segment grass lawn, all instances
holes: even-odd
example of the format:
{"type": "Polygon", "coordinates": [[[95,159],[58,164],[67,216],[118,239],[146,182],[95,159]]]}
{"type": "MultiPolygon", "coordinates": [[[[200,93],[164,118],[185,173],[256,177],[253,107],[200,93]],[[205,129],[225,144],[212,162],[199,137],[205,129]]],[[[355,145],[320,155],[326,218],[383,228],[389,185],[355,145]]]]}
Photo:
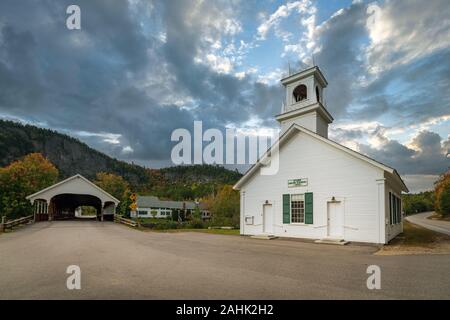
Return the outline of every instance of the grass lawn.
{"type": "Polygon", "coordinates": [[[379,252],[379,254],[411,254],[434,253],[450,253],[450,236],[433,231],[411,223],[407,221],[404,221],[404,232],[391,241],[389,244],[384,246],[379,252]]]}
{"type": "Polygon", "coordinates": [[[130,220],[138,221],[139,219],[141,223],[161,223],[163,222],[170,221],[170,220],[163,218],[142,218],[136,219],[138,218],[133,218],[130,220]]]}
{"type": "Polygon", "coordinates": [[[399,235],[396,239],[392,240],[392,245],[399,244],[409,246],[419,246],[432,247],[438,243],[442,241],[450,240],[450,237],[445,235],[422,227],[411,223],[407,221],[404,221],[404,230],[403,234],[399,235]]]}
{"type": "MultiPolygon", "coordinates": [[[[206,228],[207,224],[204,228],[193,228],[189,225],[185,225],[179,228],[172,228],[166,223],[173,223],[173,221],[161,218],[141,218],[140,221],[143,226],[139,229],[142,231],[167,232],[171,233],[188,232],[198,232],[214,234],[231,235],[239,235],[240,233],[239,229],[226,229],[214,228],[210,229],[206,228]],[[161,228],[145,227],[145,224],[156,224],[162,227],[161,228]]],[[[138,219],[132,219],[136,221],[138,219]]]]}
{"type": "Polygon", "coordinates": [[[189,228],[181,229],[169,229],[161,230],[145,228],[141,228],[142,231],[155,232],[166,232],[170,233],[191,232],[197,232],[213,234],[230,235],[239,235],[241,230],[237,229],[230,229],[232,230],[226,229],[187,229],[189,228]]]}
{"type": "Polygon", "coordinates": [[[178,229],[175,231],[184,232],[182,231],[194,232],[198,232],[214,234],[231,235],[240,235],[240,230],[238,229],[194,229],[178,229]]]}

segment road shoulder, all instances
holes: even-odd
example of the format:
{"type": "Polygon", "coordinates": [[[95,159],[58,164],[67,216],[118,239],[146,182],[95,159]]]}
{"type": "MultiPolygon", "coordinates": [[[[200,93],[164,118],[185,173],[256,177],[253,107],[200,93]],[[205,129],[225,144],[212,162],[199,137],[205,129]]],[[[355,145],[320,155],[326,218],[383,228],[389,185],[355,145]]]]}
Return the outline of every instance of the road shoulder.
{"type": "Polygon", "coordinates": [[[450,254],[450,236],[424,228],[424,227],[405,221],[404,224],[404,232],[391,241],[388,245],[383,246],[375,255],[403,255],[426,254],[450,254]]]}

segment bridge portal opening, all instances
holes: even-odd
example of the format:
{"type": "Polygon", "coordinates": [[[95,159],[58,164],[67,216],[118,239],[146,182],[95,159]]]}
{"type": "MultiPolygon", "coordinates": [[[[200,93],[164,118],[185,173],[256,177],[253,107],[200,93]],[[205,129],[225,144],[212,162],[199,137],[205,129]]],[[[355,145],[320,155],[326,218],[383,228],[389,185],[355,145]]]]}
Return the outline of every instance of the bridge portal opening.
{"type": "Polygon", "coordinates": [[[101,200],[96,197],[91,195],[77,194],[59,194],[50,199],[49,214],[52,215],[51,220],[60,220],[75,219],[76,215],[76,209],[83,206],[95,208],[95,214],[98,220],[101,220],[102,206],[101,200]]]}

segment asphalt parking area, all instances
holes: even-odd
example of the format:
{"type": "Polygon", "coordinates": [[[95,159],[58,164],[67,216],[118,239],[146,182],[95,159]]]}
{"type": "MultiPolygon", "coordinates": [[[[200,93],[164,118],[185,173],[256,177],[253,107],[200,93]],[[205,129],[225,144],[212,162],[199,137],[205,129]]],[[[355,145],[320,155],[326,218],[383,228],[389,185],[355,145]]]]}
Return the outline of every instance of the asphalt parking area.
{"type": "Polygon", "coordinates": [[[450,255],[375,256],[376,247],[351,245],[342,247],[287,240],[257,240],[246,237],[208,234],[193,232],[167,233],[138,231],[110,222],[82,221],[60,221],[38,223],[10,233],[0,235],[0,299],[7,299],[340,299],[394,299],[450,299],[450,255]],[[67,277],[66,270],[69,265],[78,265],[81,270],[81,290],[68,290],[66,286],[67,277]],[[378,265],[381,269],[381,290],[368,290],[366,284],[368,276],[366,272],[368,265],[378,265]]]}

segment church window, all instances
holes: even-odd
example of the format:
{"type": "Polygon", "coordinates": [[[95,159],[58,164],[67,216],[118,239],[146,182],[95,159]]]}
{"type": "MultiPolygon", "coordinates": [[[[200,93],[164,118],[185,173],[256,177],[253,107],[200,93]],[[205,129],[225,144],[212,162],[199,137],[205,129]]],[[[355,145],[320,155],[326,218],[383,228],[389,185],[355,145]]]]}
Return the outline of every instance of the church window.
{"type": "Polygon", "coordinates": [[[291,196],[291,223],[304,223],[305,221],[305,206],[304,195],[302,194],[295,194],[291,196]]]}
{"type": "Polygon", "coordinates": [[[320,93],[319,88],[320,87],[316,86],[316,94],[317,102],[321,102],[320,97],[320,93]]]}

